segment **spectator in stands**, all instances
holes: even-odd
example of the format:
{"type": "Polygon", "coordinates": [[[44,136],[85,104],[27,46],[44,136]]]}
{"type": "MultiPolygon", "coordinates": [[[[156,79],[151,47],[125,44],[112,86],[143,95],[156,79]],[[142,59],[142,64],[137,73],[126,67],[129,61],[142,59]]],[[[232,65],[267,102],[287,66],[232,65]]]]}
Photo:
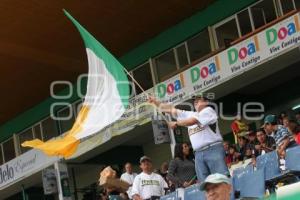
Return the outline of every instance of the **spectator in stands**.
{"type": "Polygon", "coordinates": [[[259,128],[261,129],[257,130],[256,135],[258,142],[259,143],[255,145],[255,148],[258,153],[258,155],[262,155],[271,151],[275,150],[276,148],[276,146],[274,138],[267,135],[266,134],[264,129],[263,128],[259,128]]]}
{"type": "Polygon", "coordinates": [[[281,114],[278,115],[278,124],[280,125],[284,125],[284,121],[283,123],[284,118],[288,117],[287,113],[285,112],[287,111],[283,111],[279,113],[281,114]]]}
{"type": "Polygon", "coordinates": [[[288,128],[289,120],[289,118],[290,117],[286,116],[282,118],[282,125],[286,128],[288,128]]]}
{"type": "Polygon", "coordinates": [[[256,135],[256,131],[249,131],[248,138],[248,146],[251,151],[251,156],[253,155],[257,156],[258,154],[258,153],[255,148],[255,144],[256,146],[258,143],[258,141],[256,135]]]}
{"type": "Polygon", "coordinates": [[[240,159],[243,160],[246,153],[246,149],[248,148],[248,142],[246,138],[244,137],[238,137],[238,142],[237,149],[240,154],[241,154],[240,159]]]}
{"type": "Polygon", "coordinates": [[[298,111],[295,116],[297,124],[300,125],[300,111],[298,111]]]}
{"type": "Polygon", "coordinates": [[[293,134],[295,142],[299,145],[300,145],[300,127],[296,121],[295,120],[291,120],[289,121],[288,130],[291,131],[289,132],[293,134]]]}
{"type": "Polygon", "coordinates": [[[142,170],[140,174],[135,177],[132,188],[131,194],[133,199],[136,200],[146,200],[153,199],[151,200],[157,199],[159,200],[161,195],[162,197],[165,193],[165,190],[168,186],[164,179],[158,174],[154,173],[152,170],[152,162],[150,158],[146,156],[144,156],[140,158],[140,166],[142,170]]]}
{"type": "Polygon", "coordinates": [[[169,180],[167,176],[168,174],[169,163],[167,162],[163,162],[161,165],[159,170],[154,170],[154,172],[159,174],[160,175],[161,175],[168,185],[169,189],[174,189],[169,187],[171,186],[171,185],[169,180]]]}
{"type": "Polygon", "coordinates": [[[229,178],[221,174],[210,174],[200,186],[201,191],[205,191],[205,195],[207,200],[230,200],[230,194],[232,189],[231,182],[229,178]]]}
{"type": "Polygon", "coordinates": [[[168,123],[170,128],[174,129],[178,126],[183,126],[188,127],[188,131],[190,139],[193,149],[195,152],[195,162],[197,177],[200,181],[205,179],[209,174],[214,173],[219,173],[229,175],[229,171],[225,162],[225,156],[223,144],[223,139],[218,126],[218,118],[217,114],[215,110],[209,106],[209,99],[203,95],[199,95],[192,98],[194,101],[194,105],[196,112],[190,111],[186,111],[177,109],[172,105],[160,102],[153,97],[149,97],[149,102],[154,104],[163,112],[169,113],[178,121],[173,121],[168,123]]]}
{"type": "Polygon", "coordinates": [[[230,146],[228,141],[224,141],[223,144],[223,146],[225,151],[225,155],[226,157],[229,153],[229,146],[230,146]]]}
{"type": "Polygon", "coordinates": [[[182,187],[187,187],[195,183],[196,174],[195,169],[195,164],[190,153],[190,148],[188,144],[186,143],[182,143],[184,144],[176,144],[174,152],[174,158],[170,163],[167,176],[168,178],[175,187],[175,188],[182,187]]]}
{"type": "Polygon", "coordinates": [[[133,172],[132,164],[128,162],[127,162],[124,167],[125,169],[125,173],[122,174],[120,178],[120,179],[129,183],[130,185],[130,186],[127,192],[129,198],[132,199],[131,193],[132,185],[134,180],[137,175],[137,174],[133,172]]]}
{"type": "Polygon", "coordinates": [[[246,149],[245,154],[243,158],[243,160],[251,159],[254,155],[255,158],[255,153],[253,153],[253,152],[249,145],[245,147],[247,148],[246,149]]]}
{"type": "Polygon", "coordinates": [[[226,163],[229,168],[231,167],[231,165],[238,163],[240,160],[240,156],[242,155],[238,152],[237,151],[235,145],[230,145],[229,148],[229,152],[227,156],[225,157],[226,163]]]}
{"type": "Polygon", "coordinates": [[[264,130],[264,132],[265,132],[267,136],[274,138],[274,132],[270,129],[266,129],[264,125],[262,126],[264,130]]]}
{"type": "Polygon", "coordinates": [[[288,129],[281,125],[278,125],[277,122],[277,117],[274,115],[267,115],[264,120],[264,124],[265,130],[267,130],[273,132],[274,132],[274,139],[276,144],[276,148],[278,151],[279,155],[285,154],[284,153],[286,149],[294,146],[297,145],[291,133],[289,133],[288,129]]]}

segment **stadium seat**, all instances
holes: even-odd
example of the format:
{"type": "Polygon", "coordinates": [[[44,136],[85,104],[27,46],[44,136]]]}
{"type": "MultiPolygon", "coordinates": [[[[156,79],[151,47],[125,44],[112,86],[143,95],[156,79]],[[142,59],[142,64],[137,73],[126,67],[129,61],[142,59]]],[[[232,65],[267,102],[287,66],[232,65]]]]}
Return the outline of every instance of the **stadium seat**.
{"type": "Polygon", "coordinates": [[[295,146],[297,147],[289,148],[286,150],[286,169],[290,171],[296,171],[300,172],[300,146],[295,146]]]}
{"type": "Polygon", "coordinates": [[[243,174],[240,178],[240,198],[261,198],[264,196],[265,192],[265,185],[264,174],[264,170],[257,170],[255,171],[250,172],[243,174]]]}
{"type": "Polygon", "coordinates": [[[257,169],[260,170],[264,170],[265,172],[265,180],[268,181],[272,180],[274,178],[281,176],[281,172],[279,166],[279,161],[278,156],[276,151],[273,151],[257,157],[256,164],[257,169]]]}
{"type": "Polygon", "coordinates": [[[109,195],[109,200],[121,200],[123,199],[119,196],[121,195],[109,195]]]}
{"type": "Polygon", "coordinates": [[[200,189],[200,184],[195,184],[185,189],[184,194],[184,200],[205,200],[205,196],[204,191],[203,193],[200,189]]]}
{"type": "Polygon", "coordinates": [[[233,184],[233,178],[231,178],[231,182],[232,188],[231,189],[230,200],[235,200],[236,199],[235,196],[235,192],[233,184]]]}
{"type": "Polygon", "coordinates": [[[176,190],[175,192],[170,193],[166,195],[160,197],[160,200],[177,200],[178,199],[176,194],[176,190]]]}
{"type": "Polygon", "coordinates": [[[234,191],[240,191],[240,179],[242,175],[246,173],[253,172],[253,167],[252,165],[248,165],[245,167],[241,167],[234,170],[233,173],[232,183],[234,191]]]}

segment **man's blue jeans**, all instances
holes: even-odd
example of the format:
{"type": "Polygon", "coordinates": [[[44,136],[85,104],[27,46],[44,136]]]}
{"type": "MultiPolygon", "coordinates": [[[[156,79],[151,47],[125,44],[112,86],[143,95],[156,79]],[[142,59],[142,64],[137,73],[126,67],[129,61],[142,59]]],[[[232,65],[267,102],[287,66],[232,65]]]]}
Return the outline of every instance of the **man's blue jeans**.
{"type": "Polygon", "coordinates": [[[215,145],[201,151],[195,151],[195,166],[197,177],[200,182],[204,181],[207,176],[211,174],[218,173],[223,174],[228,176],[229,175],[229,171],[227,166],[225,162],[225,151],[222,143],[215,145]]]}

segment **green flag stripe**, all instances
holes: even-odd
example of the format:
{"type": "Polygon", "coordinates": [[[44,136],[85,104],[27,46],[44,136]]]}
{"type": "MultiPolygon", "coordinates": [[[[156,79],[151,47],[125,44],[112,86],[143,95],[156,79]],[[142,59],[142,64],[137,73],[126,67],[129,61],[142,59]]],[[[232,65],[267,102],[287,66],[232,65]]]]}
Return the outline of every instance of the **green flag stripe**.
{"type": "Polygon", "coordinates": [[[128,104],[129,90],[128,78],[124,71],[124,68],[118,60],[101,44],[83,27],[65,10],[63,10],[65,14],[74,24],[80,33],[84,41],[86,48],[88,48],[94,52],[99,58],[103,60],[105,64],[107,69],[112,75],[116,81],[119,94],[121,98],[123,106],[126,108],[128,104]]]}

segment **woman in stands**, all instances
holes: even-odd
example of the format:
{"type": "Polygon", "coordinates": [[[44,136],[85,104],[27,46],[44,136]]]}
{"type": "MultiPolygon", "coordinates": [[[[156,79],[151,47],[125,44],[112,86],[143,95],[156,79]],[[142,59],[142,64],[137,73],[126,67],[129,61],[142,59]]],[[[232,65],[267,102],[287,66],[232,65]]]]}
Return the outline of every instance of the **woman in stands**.
{"type": "Polygon", "coordinates": [[[195,164],[193,160],[193,156],[187,143],[183,143],[181,144],[176,144],[175,149],[175,154],[174,159],[171,160],[169,166],[168,173],[167,177],[175,187],[175,188],[182,187],[187,187],[195,183],[196,182],[195,178],[196,180],[195,164]]]}
{"type": "Polygon", "coordinates": [[[288,128],[289,132],[291,132],[293,134],[295,141],[299,146],[300,144],[300,126],[296,123],[298,122],[294,120],[290,120],[288,124],[288,128]]]}

